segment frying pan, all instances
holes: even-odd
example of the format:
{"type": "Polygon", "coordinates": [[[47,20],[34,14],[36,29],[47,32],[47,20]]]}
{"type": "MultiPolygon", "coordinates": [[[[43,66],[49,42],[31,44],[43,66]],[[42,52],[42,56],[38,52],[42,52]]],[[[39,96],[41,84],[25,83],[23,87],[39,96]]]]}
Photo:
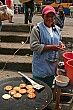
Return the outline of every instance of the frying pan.
{"type": "Polygon", "coordinates": [[[27,94],[23,95],[22,96],[20,99],[17,99],[13,98],[13,97],[7,100],[4,100],[2,97],[3,94],[8,93],[8,92],[4,90],[4,87],[8,85],[10,85],[14,87],[15,86],[19,86],[19,84],[23,83],[30,84],[25,78],[21,77],[12,77],[14,78],[10,78],[0,81],[0,110],[42,110],[51,102],[52,98],[52,92],[49,86],[46,84],[38,80],[34,80],[38,83],[41,84],[43,84],[45,88],[43,88],[43,89],[39,91],[35,90],[36,98],[32,99],[29,99],[27,96],[27,94]]]}

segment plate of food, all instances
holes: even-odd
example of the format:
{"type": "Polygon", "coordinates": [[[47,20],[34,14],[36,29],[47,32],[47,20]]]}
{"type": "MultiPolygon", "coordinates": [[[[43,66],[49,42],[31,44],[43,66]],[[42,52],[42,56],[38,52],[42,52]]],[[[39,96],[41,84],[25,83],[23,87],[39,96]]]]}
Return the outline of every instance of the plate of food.
{"type": "Polygon", "coordinates": [[[55,77],[55,80],[57,85],[62,87],[67,86],[70,80],[67,76],[61,75],[59,75],[55,77]]]}

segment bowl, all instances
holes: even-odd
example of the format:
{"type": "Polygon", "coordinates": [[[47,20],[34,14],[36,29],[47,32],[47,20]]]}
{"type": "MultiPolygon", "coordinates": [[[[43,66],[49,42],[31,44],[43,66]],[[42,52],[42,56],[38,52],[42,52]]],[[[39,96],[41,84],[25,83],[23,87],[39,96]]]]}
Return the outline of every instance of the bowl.
{"type": "Polygon", "coordinates": [[[70,80],[67,76],[59,75],[55,77],[55,80],[57,85],[62,87],[67,86],[70,80]]]}

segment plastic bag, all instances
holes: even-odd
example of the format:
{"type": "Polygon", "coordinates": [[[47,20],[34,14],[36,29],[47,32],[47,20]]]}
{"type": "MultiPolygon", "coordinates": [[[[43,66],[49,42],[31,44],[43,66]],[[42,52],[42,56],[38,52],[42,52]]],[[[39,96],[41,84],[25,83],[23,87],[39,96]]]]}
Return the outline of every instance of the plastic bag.
{"type": "Polygon", "coordinates": [[[1,14],[0,15],[0,21],[8,20],[9,17],[7,13],[5,12],[1,14]]]}
{"type": "Polygon", "coordinates": [[[1,5],[0,7],[0,11],[1,11],[5,12],[7,9],[7,5],[1,5]]]}
{"type": "Polygon", "coordinates": [[[0,20],[2,21],[10,19],[9,18],[9,16],[13,16],[14,14],[14,12],[10,9],[6,6],[8,5],[3,5],[1,6],[0,7],[0,20]]]}
{"type": "Polygon", "coordinates": [[[15,15],[14,14],[14,12],[10,9],[7,7],[7,11],[6,9],[8,15],[11,16],[15,15]]]}
{"type": "Polygon", "coordinates": [[[8,20],[9,14],[8,16],[7,10],[7,6],[6,5],[2,5],[1,7],[0,5],[0,19],[1,21],[8,20]]]}

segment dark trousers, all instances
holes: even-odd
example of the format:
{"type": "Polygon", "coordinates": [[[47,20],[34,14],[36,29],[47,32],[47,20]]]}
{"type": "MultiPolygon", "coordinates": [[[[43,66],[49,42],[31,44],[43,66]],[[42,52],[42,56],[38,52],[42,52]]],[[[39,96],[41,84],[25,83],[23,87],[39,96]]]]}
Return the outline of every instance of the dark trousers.
{"type": "Polygon", "coordinates": [[[33,11],[30,7],[30,11],[28,7],[26,7],[25,10],[25,24],[28,24],[28,20],[31,24],[32,23],[33,11]]]}
{"type": "Polygon", "coordinates": [[[28,1],[30,2],[26,2],[24,5],[25,13],[25,24],[28,24],[28,20],[31,24],[32,22],[32,20],[34,8],[34,2],[32,1],[28,1]]]}

